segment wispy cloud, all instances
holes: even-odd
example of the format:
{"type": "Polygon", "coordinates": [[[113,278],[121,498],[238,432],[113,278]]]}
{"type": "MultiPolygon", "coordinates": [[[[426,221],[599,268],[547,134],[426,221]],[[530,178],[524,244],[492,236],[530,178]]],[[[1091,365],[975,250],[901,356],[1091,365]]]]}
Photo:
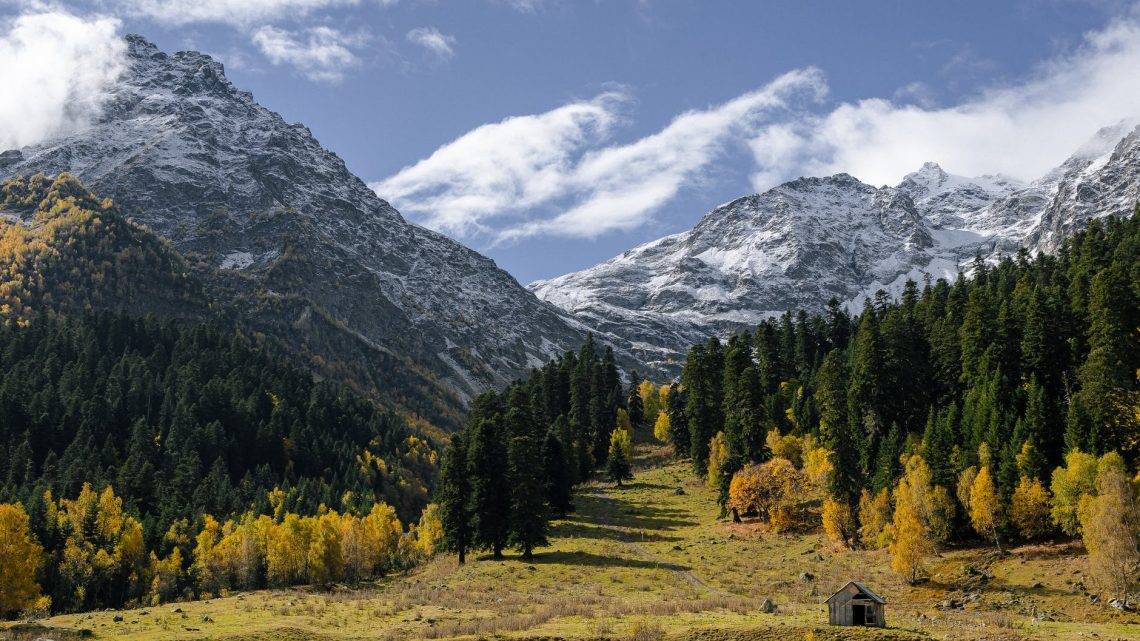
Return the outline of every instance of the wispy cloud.
{"type": "Polygon", "coordinates": [[[397,0],[111,0],[112,5],[136,15],[144,16],[166,24],[179,25],[202,22],[224,23],[244,27],[271,22],[283,18],[294,19],[316,11],[367,4],[386,6],[396,4],[397,0]]]}
{"type": "Polygon", "coordinates": [[[307,78],[317,81],[336,83],[342,81],[346,70],[360,62],[352,49],[366,42],[367,37],[359,34],[347,34],[326,26],[313,27],[300,32],[268,26],[257,29],[252,36],[253,42],[274,65],[286,64],[293,66],[307,78]]]}
{"type": "Polygon", "coordinates": [[[24,146],[81,127],[98,114],[109,88],[124,68],[125,45],[118,35],[119,23],[116,19],[98,16],[78,16],[62,10],[46,10],[26,13],[0,23],[0,87],[5,88],[0,94],[0,150],[24,146]]]}
{"type": "Polygon", "coordinates": [[[722,104],[681,114],[659,132],[627,144],[608,144],[610,134],[632,97],[624,90],[604,93],[593,99],[571,103],[541,114],[516,117],[478,128],[441,147],[429,157],[372,186],[402,210],[431,227],[460,235],[485,233],[500,241],[540,234],[587,237],[640,225],[684,187],[700,179],[704,171],[728,146],[747,137],[769,114],[785,108],[796,96],[820,97],[824,89],[819,71],[809,69],[785,74],[766,86],[722,104]]]}
{"type": "Polygon", "coordinates": [[[487,219],[514,214],[550,201],[564,194],[567,188],[567,176],[573,169],[575,159],[585,147],[605,140],[618,120],[621,108],[631,99],[623,90],[605,92],[591,100],[574,102],[541,114],[514,117],[476,128],[437,150],[429,157],[374,185],[377,191],[430,226],[463,235],[488,230],[483,224],[487,219]]]}
{"type": "Polygon", "coordinates": [[[764,189],[786,179],[804,175],[823,175],[844,171],[874,184],[891,184],[926,161],[937,161],[952,172],[969,175],[1000,173],[1033,180],[1062,161],[1098,129],[1124,119],[1140,116],[1140,85],[1133,81],[1140,66],[1140,22],[1135,15],[1115,20],[1103,29],[1088,33],[1079,47],[1039,65],[1029,76],[987,90],[952,105],[938,107],[924,106],[923,101],[872,99],[840,104],[829,112],[773,124],[752,140],[757,166],[753,179],[754,188],[764,189]]]}
{"type": "Polygon", "coordinates": [[[447,59],[454,56],[454,46],[456,42],[456,38],[450,35],[444,34],[434,27],[419,27],[409,31],[406,35],[408,41],[424,48],[432,54],[442,59],[447,59]]]}

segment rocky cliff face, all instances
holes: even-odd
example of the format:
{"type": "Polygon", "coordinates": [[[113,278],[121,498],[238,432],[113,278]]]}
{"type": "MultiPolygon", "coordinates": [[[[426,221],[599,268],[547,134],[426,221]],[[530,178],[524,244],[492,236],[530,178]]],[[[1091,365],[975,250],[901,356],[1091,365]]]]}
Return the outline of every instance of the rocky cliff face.
{"type": "Polygon", "coordinates": [[[321,146],[304,125],[290,124],[232,85],[219,62],[197,52],[164,53],[139,36],[128,36],[128,68],[115,87],[101,118],[82,131],[34,146],[0,153],[0,176],[71,172],[96,193],[113,198],[130,217],[167,239],[202,270],[214,293],[233,304],[240,317],[318,363],[327,374],[342,374],[383,394],[392,393],[410,410],[430,414],[519,375],[583,340],[582,328],[551,305],[537,299],[489,259],[445,237],[408,222],[347,169],[342,159],[321,146]]]}
{"type": "Polygon", "coordinates": [[[977,255],[993,258],[1021,249],[1052,251],[1065,236],[1084,226],[1092,217],[1129,214],[1140,198],[1140,129],[1124,123],[1103,130],[1058,168],[1029,185],[1001,175],[967,178],[950,174],[930,162],[892,187],[871,187],[844,173],[826,178],[802,178],[716,208],[706,214],[692,230],[644,244],[596,267],[529,285],[533,291],[644,358],[667,369],[675,368],[688,346],[713,332],[725,334],[756,324],[760,319],[794,309],[820,310],[832,297],[856,306],[880,289],[896,294],[908,279],[953,278],[977,255]]]}

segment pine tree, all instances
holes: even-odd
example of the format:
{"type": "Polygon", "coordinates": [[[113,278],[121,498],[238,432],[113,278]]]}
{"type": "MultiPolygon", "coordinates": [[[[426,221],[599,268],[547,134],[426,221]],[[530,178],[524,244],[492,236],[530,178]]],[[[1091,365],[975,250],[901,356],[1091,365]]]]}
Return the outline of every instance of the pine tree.
{"type": "Polygon", "coordinates": [[[690,455],[690,443],[689,420],[686,414],[688,393],[680,385],[672,384],[666,399],[665,411],[668,417],[669,433],[669,441],[674,445],[674,455],[678,457],[685,457],[690,455]]]}
{"type": "Polygon", "coordinates": [[[547,433],[543,446],[543,467],[544,495],[551,512],[554,516],[563,516],[573,510],[572,497],[572,482],[570,476],[570,471],[562,442],[559,438],[557,428],[553,428],[547,433]]]}
{"type": "Polygon", "coordinates": [[[636,431],[644,431],[646,427],[646,417],[642,398],[638,386],[640,382],[636,378],[636,372],[631,374],[631,381],[630,390],[626,403],[629,418],[632,428],[636,431]]]}
{"type": "Polygon", "coordinates": [[[923,447],[924,459],[929,462],[932,474],[932,482],[936,485],[953,489],[958,471],[954,469],[953,453],[958,440],[957,433],[958,410],[956,404],[952,404],[936,414],[932,407],[927,423],[923,439],[923,447]]]}
{"type": "Polygon", "coordinates": [[[833,454],[834,471],[831,477],[829,492],[835,498],[853,510],[857,508],[862,485],[863,476],[859,467],[858,453],[860,449],[858,436],[847,417],[847,367],[844,352],[834,348],[825,357],[817,374],[815,396],[820,415],[820,440],[833,454]]]}
{"type": "Polygon", "coordinates": [[[884,357],[881,342],[878,315],[875,309],[868,302],[865,306],[852,346],[850,371],[847,392],[847,417],[852,433],[860,433],[860,439],[854,442],[860,446],[860,466],[863,473],[870,475],[873,462],[871,458],[876,450],[881,433],[884,429],[882,409],[884,393],[882,377],[884,357]]]}
{"type": "Polygon", "coordinates": [[[474,542],[477,547],[492,551],[494,558],[502,559],[502,552],[508,543],[511,493],[507,471],[507,455],[503,432],[494,421],[484,418],[475,425],[468,448],[469,470],[471,483],[474,542]]]}
{"type": "Polygon", "coordinates": [[[468,470],[468,455],[464,434],[457,434],[450,445],[445,451],[441,464],[435,499],[440,507],[443,530],[442,548],[457,553],[459,564],[464,564],[467,550],[472,546],[473,540],[471,505],[471,488],[468,470]]]}
{"type": "Polygon", "coordinates": [[[897,423],[892,423],[887,435],[881,440],[874,472],[872,487],[873,491],[877,492],[883,489],[888,489],[893,486],[900,466],[901,446],[902,437],[897,423]]]}
{"type": "Polygon", "coordinates": [[[516,436],[510,440],[508,456],[508,477],[510,481],[510,502],[508,542],[520,550],[524,559],[531,560],[535,546],[547,545],[547,505],[544,497],[542,471],[542,459],[538,444],[532,436],[516,436]]]}

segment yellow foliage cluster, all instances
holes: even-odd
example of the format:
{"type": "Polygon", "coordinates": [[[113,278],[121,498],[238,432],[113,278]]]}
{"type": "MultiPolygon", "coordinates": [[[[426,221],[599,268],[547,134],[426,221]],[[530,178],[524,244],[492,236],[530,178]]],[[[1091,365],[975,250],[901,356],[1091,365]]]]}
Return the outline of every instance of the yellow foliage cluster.
{"type": "Polygon", "coordinates": [[[888,527],[891,521],[892,515],[890,499],[890,493],[886,488],[873,495],[866,489],[862,489],[859,505],[860,526],[859,530],[860,538],[864,545],[873,549],[880,549],[887,546],[890,541],[890,531],[888,527]]]}
{"type": "MultiPolygon", "coordinates": [[[[344,580],[355,581],[378,574],[413,561],[401,551],[401,538],[409,537],[415,545],[417,536],[405,533],[394,509],[386,504],[378,503],[363,517],[323,509],[315,516],[303,516],[286,512],[278,520],[266,515],[247,514],[240,519],[220,523],[208,515],[204,517],[204,526],[195,538],[193,571],[199,591],[203,594],[222,594],[232,589],[247,589],[259,586],[263,575],[269,585],[281,586],[305,583],[325,585],[344,580]]],[[[429,525],[425,529],[429,539],[411,548],[416,555],[433,553],[438,536],[429,525]]],[[[156,589],[151,597],[157,600],[165,596],[156,589]]],[[[156,583],[161,573],[156,572],[156,583]]]]}
{"type": "Polygon", "coordinates": [[[1011,520],[1021,536],[1031,540],[1045,536],[1052,530],[1050,497],[1048,492],[1037,478],[1022,477],[1011,498],[1010,513],[1011,520]]]}
{"type": "Polygon", "coordinates": [[[922,456],[912,455],[906,461],[905,470],[894,491],[895,507],[891,523],[884,531],[889,541],[888,545],[892,560],[892,569],[909,581],[916,581],[922,575],[925,558],[933,552],[937,544],[944,542],[949,537],[954,511],[954,504],[946,488],[932,484],[932,472],[922,456]]]}
{"type": "Polygon", "coordinates": [[[729,449],[727,440],[723,431],[718,431],[710,441],[709,446],[709,456],[706,475],[706,486],[712,489],[716,489],[720,487],[723,473],[723,466],[729,455],[729,449]]]}
{"type": "Polygon", "coordinates": [[[822,526],[825,534],[829,540],[842,545],[849,545],[856,532],[855,520],[850,507],[844,503],[829,497],[823,501],[821,513],[822,526]]]}
{"type": "Polygon", "coordinates": [[[36,574],[43,550],[39,543],[34,540],[29,530],[29,517],[20,504],[0,504],[0,617],[6,617],[20,612],[36,605],[40,598],[40,587],[36,580],[36,574]]]}
{"type": "Polygon", "coordinates": [[[996,545],[1000,550],[1000,541],[998,531],[1002,521],[1002,508],[995,484],[988,466],[983,466],[977,473],[973,480],[969,493],[969,501],[968,506],[970,521],[975,531],[984,536],[993,536],[996,545]]]}
{"type": "Polygon", "coordinates": [[[668,440],[657,435],[657,424],[666,407],[669,385],[658,386],[650,381],[646,380],[640,383],[638,387],[638,394],[641,399],[646,424],[651,424],[655,426],[655,436],[662,441],[668,440]]]}
{"type": "Polygon", "coordinates": [[[175,253],[165,249],[162,241],[130,223],[116,211],[110,199],[97,199],[65,172],[54,179],[39,175],[26,179],[10,179],[0,186],[0,208],[26,214],[23,221],[0,220],[0,316],[23,325],[32,314],[45,307],[83,310],[93,305],[116,307],[139,302],[186,311],[204,303],[185,266],[175,253]]]}
{"type": "Polygon", "coordinates": [[[1082,538],[1089,555],[1089,568],[1094,584],[1104,595],[1122,599],[1127,604],[1128,597],[1140,583],[1140,487],[1127,476],[1123,459],[1114,451],[1098,459],[1094,490],[1096,495],[1088,494],[1083,495],[1078,509],[1082,538]]]}
{"type": "Polygon", "coordinates": [[[57,504],[53,502],[50,492],[44,494],[44,503],[48,524],[64,542],[58,569],[61,578],[67,587],[68,597],[74,606],[83,607],[88,601],[88,595],[100,589],[114,576],[126,576],[129,594],[140,595],[147,588],[148,560],[144,544],[142,526],[138,520],[124,513],[122,501],[109,485],[98,493],[86,482],[74,500],[62,499],[57,504]]]}
{"type": "Polygon", "coordinates": [[[1098,471],[1098,462],[1095,456],[1073,449],[1065,457],[1065,465],[1054,470],[1051,481],[1053,500],[1051,513],[1054,523],[1066,534],[1073,536],[1080,534],[1081,528],[1079,517],[1079,509],[1082,497],[1096,495],[1096,479],[1098,471]]]}
{"type": "Polygon", "coordinates": [[[803,518],[806,513],[806,496],[804,489],[806,483],[803,473],[785,458],[774,458],[761,465],[752,464],[744,467],[734,475],[729,487],[728,508],[736,513],[755,514],[767,520],[773,531],[784,532],[803,524],[803,518]]]}
{"type": "Polygon", "coordinates": [[[788,460],[795,467],[801,469],[806,482],[805,489],[810,492],[813,499],[822,500],[833,469],[830,451],[819,445],[815,437],[811,435],[797,436],[793,434],[781,435],[778,430],[773,429],[766,432],[765,443],[774,458],[782,458],[788,460]]]}

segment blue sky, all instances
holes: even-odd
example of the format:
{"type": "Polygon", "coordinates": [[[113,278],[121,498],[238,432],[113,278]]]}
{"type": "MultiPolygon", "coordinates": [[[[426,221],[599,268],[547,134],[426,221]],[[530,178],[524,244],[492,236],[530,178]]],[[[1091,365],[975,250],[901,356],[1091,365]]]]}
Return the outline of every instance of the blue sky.
{"type": "MultiPolygon", "coordinates": [[[[21,15],[49,11],[108,21],[114,33],[140,32],[167,50],[194,48],[219,56],[233,81],[289,120],[306,123],[320,141],[414,221],[439,229],[490,256],[524,283],[590,266],[639,243],[689,228],[712,206],[800,175],[846,171],[875,184],[891,182],[930,159],[959,174],[1004,173],[1030,180],[1057,163],[1099,127],[1138,113],[1137,11],[1127,3],[1024,0],[1009,2],[746,2],[655,0],[117,0],[56,4],[0,0],[0,9],[11,8],[5,30],[21,15]]],[[[16,55],[10,33],[0,55],[16,55]]],[[[0,103],[0,140],[6,107],[0,103]]]]}

